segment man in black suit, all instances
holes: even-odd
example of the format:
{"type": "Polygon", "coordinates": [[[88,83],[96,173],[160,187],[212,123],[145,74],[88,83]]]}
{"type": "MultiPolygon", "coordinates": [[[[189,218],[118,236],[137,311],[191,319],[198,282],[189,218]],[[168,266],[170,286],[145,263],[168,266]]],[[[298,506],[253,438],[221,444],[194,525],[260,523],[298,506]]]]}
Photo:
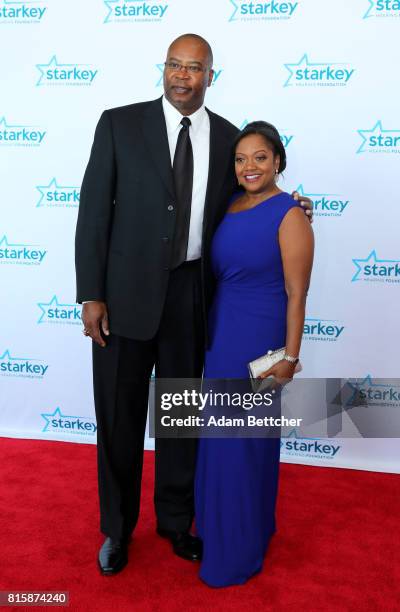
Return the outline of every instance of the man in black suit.
{"type": "MultiPolygon", "coordinates": [[[[200,378],[202,373],[207,313],[213,290],[209,251],[213,231],[223,215],[236,183],[232,164],[232,142],[238,131],[232,124],[204,107],[204,96],[213,79],[211,47],[202,37],[189,34],[178,37],[169,47],[164,72],[164,96],[156,100],[108,110],[100,117],[82,186],[76,236],[77,301],[83,303],[84,334],[93,339],[93,369],[95,405],[98,428],[98,464],[101,530],[106,537],[97,561],[103,574],[115,574],[127,564],[129,538],[138,520],[149,381],[154,364],[157,378],[200,378]]],[[[156,439],[155,504],[158,534],[169,539],[176,554],[191,561],[201,559],[201,541],[189,533],[193,517],[193,484],[197,441],[189,439],[156,439]]]]}

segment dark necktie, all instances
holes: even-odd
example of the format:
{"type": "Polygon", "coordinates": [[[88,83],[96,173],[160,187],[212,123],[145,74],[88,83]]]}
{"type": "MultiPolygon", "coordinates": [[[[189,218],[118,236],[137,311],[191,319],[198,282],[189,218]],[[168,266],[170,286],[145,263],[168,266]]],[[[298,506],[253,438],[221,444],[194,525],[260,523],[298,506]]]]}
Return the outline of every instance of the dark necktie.
{"type": "Polygon", "coordinates": [[[193,153],[192,146],[189,134],[189,127],[192,121],[187,117],[183,117],[181,121],[182,128],[179,133],[173,161],[173,171],[176,199],[176,218],[173,242],[171,266],[173,270],[186,260],[188,243],[190,220],[193,182],[193,153]]]}

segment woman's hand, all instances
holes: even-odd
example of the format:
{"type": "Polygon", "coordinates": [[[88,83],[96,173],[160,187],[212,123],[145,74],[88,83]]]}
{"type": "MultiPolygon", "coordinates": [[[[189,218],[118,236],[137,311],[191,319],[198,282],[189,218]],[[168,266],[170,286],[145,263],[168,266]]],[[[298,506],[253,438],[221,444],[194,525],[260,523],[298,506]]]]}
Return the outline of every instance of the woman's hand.
{"type": "Polygon", "coordinates": [[[286,360],[282,359],[271,367],[271,368],[259,375],[259,379],[264,379],[270,376],[274,376],[276,382],[282,385],[290,382],[293,378],[295,370],[295,364],[290,363],[286,360]]]}

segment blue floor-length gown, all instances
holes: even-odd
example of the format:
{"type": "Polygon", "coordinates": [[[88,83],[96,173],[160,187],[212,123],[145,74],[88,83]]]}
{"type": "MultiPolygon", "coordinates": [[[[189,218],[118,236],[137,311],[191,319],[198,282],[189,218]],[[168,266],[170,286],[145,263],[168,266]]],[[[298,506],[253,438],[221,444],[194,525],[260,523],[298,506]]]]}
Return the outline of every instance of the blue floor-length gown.
{"type": "MultiPolygon", "coordinates": [[[[280,223],[288,211],[297,204],[288,193],[280,193],[250,209],[226,214],[214,236],[211,255],[217,283],[216,293],[209,317],[211,343],[206,355],[204,378],[248,378],[247,363],[267,352],[285,346],[287,299],[278,236],[280,223]]],[[[243,583],[262,569],[263,560],[269,541],[275,530],[275,509],[278,481],[280,442],[279,438],[239,438],[200,438],[195,481],[195,512],[197,533],[203,541],[203,558],[200,569],[200,578],[209,585],[217,587],[243,583]]]]}

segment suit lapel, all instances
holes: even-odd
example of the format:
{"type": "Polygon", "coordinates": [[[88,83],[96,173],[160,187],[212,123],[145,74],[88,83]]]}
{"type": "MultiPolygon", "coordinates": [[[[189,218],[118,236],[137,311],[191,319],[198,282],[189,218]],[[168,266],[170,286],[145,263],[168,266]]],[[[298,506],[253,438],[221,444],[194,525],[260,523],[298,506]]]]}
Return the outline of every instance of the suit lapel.
{"type": "Polygon", "coordinates": [[[218,118],[210,111],[206,109],[209,115],[210,121],[210,154],[208,180],[207,186],[204,215],[203,231],[203,235],[207,228],[212,226],[218,211],[219,196],[222,185],[226,177],[228,166],[232,161],[231,157],[230,144],[218,128],[218,118]]]}
{"type": "Polygon", "coordinates": [[[158,172],[171,196],[175,197],[173,182],[172,167],[165,120],[161,102],[162,97],[149,104],[143,114],[142,132],[150,153],[158,172]]]}

